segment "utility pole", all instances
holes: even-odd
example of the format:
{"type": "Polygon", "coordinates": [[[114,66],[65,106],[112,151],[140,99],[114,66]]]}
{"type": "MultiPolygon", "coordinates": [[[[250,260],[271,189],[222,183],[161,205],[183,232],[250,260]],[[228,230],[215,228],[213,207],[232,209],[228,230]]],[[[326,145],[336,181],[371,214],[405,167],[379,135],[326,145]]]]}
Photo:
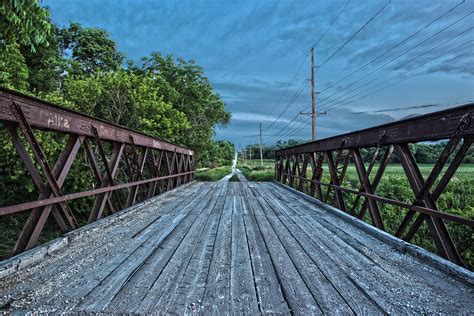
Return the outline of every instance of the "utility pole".
{"type": "Polygon", "coordinates": [[[262,134],[263,130],[262,132],[261,122],[260,125],[260,154],[261,166],[263,166],[263,149],[262,134]]]}
{"type": "Polygon", "coordinates": [[[252,162],[252,146],[250,143],[249,148],[249,158],[251,164],[252,162]]]}
{"type": "Polygon", "coordinates": [[[314,79],[314,47],[312,47],[311,50],[311,84],[312,90],[311,88],[312,106],[312,110],[311,114],[312,120],[312,141],[316,141],[316,121],[315,102],[314,79]]]}

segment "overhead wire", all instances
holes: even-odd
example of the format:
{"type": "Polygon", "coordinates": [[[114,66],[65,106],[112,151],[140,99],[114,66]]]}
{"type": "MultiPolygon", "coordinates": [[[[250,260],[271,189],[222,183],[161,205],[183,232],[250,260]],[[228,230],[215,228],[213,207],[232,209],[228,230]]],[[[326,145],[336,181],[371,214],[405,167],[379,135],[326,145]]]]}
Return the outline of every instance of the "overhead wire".
{"type": "MultiPolygon", "coordinates": [[[[331,29],[334,24],[339,18],[345,10],[351,1],[352,0],[349,0],[344,6],[334,20],[330,23],[326,29],[319,38],[313,45],[313,47],[317,47],[317,46],[322,39],[326,36],[327,32],[331,29]]],[[[275,109],[279,105],[283,97],[287,92],[292,83],[294,82],[301,71],[301,70],[303,66],[306,62],[310,54],[306,54],[306,56],[302,63],[299,67],[297,71],[283,93],[280,97],[275,106],[275,109]]],[[[282,116],[286,111],[287,107],[285,107],[280,113],[277,117],[269,126],[264,129],[266,131],[272,127],[282,116]]]]}
{"type": "Polygon", "coordinates": [[[466,1],[464,0],[455,5],[424,26],[420,28],[416,31],[401,41],[397,43],[389,49],[378,55],[374,58],[348,75],[337,81],[328,86],[319,92],[321,94],[342,82],[343,81],[351,77],[380,58],[384,56],[408,41],[441,19],[450,13],[461,5],[466,1]]]}
{"type": "Polygon", "coordinates": [[[275,122],[282,117],[283,114],[291,107],[301,94],[305,86],[308,82],[307,80],[304,80],[301,85],[299,89],[298,89],[290,100],[287,104],[287,105],[284,109],[278,116],[276,120],[273,122],[275,122]]]}
{"type": "Polygon", "coordinates": [[[350,3],[351,1],[352,0],[348,0],[347,2],[342,9],[341,9],[339,13],[327,27],[326,29],[319,38],[312,46],[313,47],[317,47],[320,41],[324,38],[327,33],[332,27],[342,14],[350,3]]]}
{"type": "MultiPolygon", "coordinates": [[[[325,107],[321,110],[331,111],[347,104],[352,103],[378,92],[425,73],[425,70],[413,75],[407,76],[400,75],[376,85],[336,103],[334,101],[348,94],[347,92],[333,100],[328,99],[342,91],[340,91],[324,99],[323,104],[325,107]],[[384,84],[390,81],[402,78],[400,80],[380,88],[379,87],[384,84]],[[380,89],[367,93],[365,92],[378,88],[380,89]],[[353,98],[363,93],[366,94],[354,99],[353,98]]],[[[325,88],[320,94],[328,90],[343,81],[351,77],[373,63],[402,45],[450,13],[466,1],[463,0],[448,10],[384,52],[378,55],[345,77],[325,88]]],[[[354,82],[344,88],[345,89],[365,78],[408,53],[464,19],[473,13],[472,11],[423,40],[396,57],[388,60],[375,69],[361,77],[354,82]]],[[[299,111],[286,125],[275,134],[268,139],[290,137],[296,133],[305,125],[304,118],[297,119],[300,115],[299,111]]],[[[333,58],[346,46],[378,15],[390,4],[390,0],[380,9],[363,25],[353,34],[320,65],[319,69],[326,64],[333,58]]],[[[392,71],[396,71],[413,61],[454,39],[473,29],[471,28],[448,40],[394,67],[392,71]]],[[[349,0],[337,16],[326,29],[315,44],[318,44],[349,4],[349,0]]],[[[290,106],[294,103],[301,93],[305,84],[306,79],[288,103],[290,106]]],[[[468,51],[457,56],[430,68],[428,71],[461,57],[472,51],[468,51]]],[[[375,79],[360,85],[348,93],[351,93],[385,76],[388,73],[384,73],[383,76],[379,76],[375,79]]],[[[285,114],[289,107],[285,107],[279,115],[265,130],[269,129],[285,114]]],[[[296,79],[308,57],[307,55],[306,58],[299,68],[293,79],[296,79]]],[[[290,83],[284,93],[280,98],[277,104],[279,103],[287,91],[291,83],[290,83]]],[[[469,42],[456,47],[457,49],[470,43],[469,42]]],[[[422,108],[422,106],[412,108],[422,108]]]]}
{"type": "MultiPolygon", "coordinates": [[[[399,65],[391,72],[383,73],[375,78],[359,86],[340,96],[341,97],[348,94],[358,90],[367,86],[373,82],[378,80],[386,76],[392,72],[423,56],[432,51],[442,46],[474,29],[473,26],[455,36],[418,55],[399,65]]],[[[402,76],[400,75],[387,79],[376,85],[372,87],[357,93],[345,99],[334,102],[337,98],[325,104],[321,110],[322,111],[327,111],[331,109],[335,105],[339,104],[348,100],[377,87],[389,81],[400,78],[402,76]]],[[[463,43],[460,45],[450,49],[442,54],[438,55],[437,59],[444,57],[446,54],[458,49],[473,42],[474,40],[470,40],[470,41],[463,43]]],[[[432,61],[433,60],[429,60],[417,66],[419,67],[423,66],[432,61]]]]}
{"type": "MultiPolygon", "coordinates": [[[[426,71],[422,71],[417,73],[410,76],[408,76],[399,81],[395,82],[384,87],[378,89],[368,94],[362,96],[354,100],[351,100],[345,103],[339,105],[325,111],[329,111],[334,110],[343,106],[354,102],[362,99],[366,97],[374,94],[378,92],[386,89],[396,85],[423,74],[427,72],[426,71]]],[[[435,66],[431,67],[427,70],[429,71],[446,64],[465,55],[473,52],[474,50],[472,50],[472,49],[468,51],[458,55],[452,58],[445,62],[443,62],[435,66]]]]}
{"type": "MultiPolygon", "coordinates": [[[[336,55],[340,51],[356,37],[359,33],[377,17],[391,2],[391,0],[390,0],[386,2],[384,6],[380,9],[368,20],[354,33],[340,46],[319,66],[319,70],[320,69],[336,55]]],[[[286,110],[287,108],[279,114],[277,118],[266,130],[267,130],[280,118],[286,110]]],[[[347,7],[348,3],[344,6],[344,10],[347,7]]],[[[337,18],[339,18],[342,13],[340,14],[339,14],[337,18]]]]}
{"type": "MultiPolygon", "coordinates": [[[[303,66],[306,62],[308,58],[309,54],[307,54],[305,58],[299,67],[293,78],[288,84],[286,88],[283,93],[278,100],[275,106],[276,109],[284,96],[287,92],[289,88],[296,79],[296,78],[299,74],[300,73],[303,66]]],[[[280,113],[277,117],[269,126],[264,129],[266,131],[269,129],[280,119],[284,112],[286,108],[286,106],[280,113]]]]}
{"type": "MultiPolygon", "coordinates": [[[[346,89],[357,83],[360,83],[362,79],[364,79],[381,69],[387,65],[394,62],[414,49],[420,46],[453,26],[474,13],[473,11],[472,11],[447,26],[436,32],[427,38],[419,42],[414,46],[406,50],[394,58],[388,60],[384,63],[378,67],[362,76],[357,79],[340,90],[324,98],[322,103],[323,107],[328,101],[328,99],[340,93],[346,89]]],[[[335,99],[329,101],[332,102],[344,95],[347,95],[347,92],[335,99]]],[[[323,92],[319,93],[322,94],[323,92]]]]}
{"type": "Polygon", "coordinates": [[[368,25],[391,3],[391,0],[390,0],[380,9],[367,21],[353,34],[338,48],[327,58],[323,61],[323,63],[319,66],[319,70],[320,69],[327,63],[336,55],[349,43],[368,25]]]}
{"type": "Polygon", "coordinates": [[[362,111],[356,112],[352,112],[350,113],[356,115],[361,114],[367,114],[380,113],[393,112],[402,110],[421,109],[444,106],[442,105],[444,104],[427,104],[423,105],[413,106],[394,108],[377,110],[362,111]]]}
{"type": "MultiPolygon", "coordinates": [[[[373,91],[353,100],[348,100],[344,103],[337,106],[336,105],[326,110],[326,111],[330,111],[336,109],[364,98],[383,90],[389,88],[412,78],[420,75],[424,73],[423,71],[410,76],[405,77],[398,81],[373,91]]],[[[289,137],[300,131],[298,130],[302,128],[301,119],[299,125],[298,123],[292,128],[291,128],[284,133],[283,132],[285,129],[290,127],[291,123],[295,120],[297,116],[295,116],[292,121],[289,122],[280,132],[273,136],[281,139],[284,138],[289,137]]],[[[436,66],[429,68],[432,69],[448,63],[453,60],[461,57],[467,54],[472,51],[468,51],[439,64],[436,66]]],[[[457,51],[463,47],[468,45],[474,41],[472,40],[450,49],[446,52],[457,51]]],[[[376,86],[369,89],[363,92],[367,92],[382,85],[380,84],[376,86]]],[[[382,84],[394,79],[394,78],[389,79],[382,83],[382,84]]],[[[396,80],[403,76],[399,76],[396,80]]]]}

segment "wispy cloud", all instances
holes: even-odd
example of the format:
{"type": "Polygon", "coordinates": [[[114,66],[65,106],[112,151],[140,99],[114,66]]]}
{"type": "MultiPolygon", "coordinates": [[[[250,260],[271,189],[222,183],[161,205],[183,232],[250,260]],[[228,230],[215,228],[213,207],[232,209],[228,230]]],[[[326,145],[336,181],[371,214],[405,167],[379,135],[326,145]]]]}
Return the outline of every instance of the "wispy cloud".
{"type": "MultiPolygon", "coordinates": [[[[255,113],[256,112],[233,112],[232,115],[232,119],[235,121],[256,122],[261,122],[263,123],[272,122],[277,119],[277,116],[268,115],[255,113]]],[[[288,123],[291,121],[288,119],[284,118],[279,120],[280,123],[288,123]]]]}

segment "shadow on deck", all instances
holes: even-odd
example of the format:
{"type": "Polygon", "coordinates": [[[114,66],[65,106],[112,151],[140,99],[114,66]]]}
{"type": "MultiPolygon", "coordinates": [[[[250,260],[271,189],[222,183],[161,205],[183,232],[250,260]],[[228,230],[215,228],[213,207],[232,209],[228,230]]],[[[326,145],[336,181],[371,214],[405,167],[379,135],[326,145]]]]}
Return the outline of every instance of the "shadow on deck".
{"type": "Polygon", "coordinates": [[[124,313],[236,313],[348,313],[384,314],[389,313],[474,313],[473,273],[465,272],[464,277],[427,261],[387,242],[334,214],[333,210],[307,200],[275,183],[250,183],[241,177],[241,182],[193,183],[171,191],[72,233],[66,246],[45,256],[43,260],[21,268],[0,280],[0,306],[7,310],[26,311],[53,311],[124,313]]]}

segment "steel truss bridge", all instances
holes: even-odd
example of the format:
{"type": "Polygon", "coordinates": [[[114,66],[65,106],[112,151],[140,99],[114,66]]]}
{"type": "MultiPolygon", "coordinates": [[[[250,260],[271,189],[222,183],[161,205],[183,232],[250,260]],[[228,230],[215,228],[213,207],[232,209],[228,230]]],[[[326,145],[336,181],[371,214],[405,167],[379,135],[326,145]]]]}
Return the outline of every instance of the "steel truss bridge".
{"type": "Polygon", "coordinates": [[[9,140],[38,194],[37,200],[15,202],[0,207],[0,220],[13,216],[25,219],[9,258],[0,262],[0,310],[5,312],[96,313],[256,314],[261,313],[297,314],[360,314],[417,313],[474,314],[474,273],[466,269],[449,229],[449,225],[459,225],[472,233],[474,221],[437,208],[437,201],[470,148],[474,137],[474,103],[463,106],[276,151],[274,182],[249,182],[238,172],[239,182],[229,182],[229,177],[214,183],[195,181],[194,151],[6,89],[0,88],[0,120],[5,140],[9,140]],[[414,196],[413,202],[376,194],[392,155],[400,161],[414,196]],[[423,177],[409,147],[410,143],[444,140],[444,149],[427,178],[423,177]],[[394,204],[404,216],[393,235],[387,232],[382,208],[394,204]],[[438,253],[432,253],[409,243],[424,224],[438,253]],[[38,244],[47,223],[55,224],[62,236],[48,242],[38,244]],[[94,187],[72,187],[70,178],[79,172],[91,177],[94,187]],[[359,181],[357,190],[343,185],[350,164],[355,165],[359,181]],[[63,145],[63,150],[53,155],[42,144],[46,138],[63,145]],[[364,162],[361,155],[362,148],[371,148],[371,162],[364,162]]]}

